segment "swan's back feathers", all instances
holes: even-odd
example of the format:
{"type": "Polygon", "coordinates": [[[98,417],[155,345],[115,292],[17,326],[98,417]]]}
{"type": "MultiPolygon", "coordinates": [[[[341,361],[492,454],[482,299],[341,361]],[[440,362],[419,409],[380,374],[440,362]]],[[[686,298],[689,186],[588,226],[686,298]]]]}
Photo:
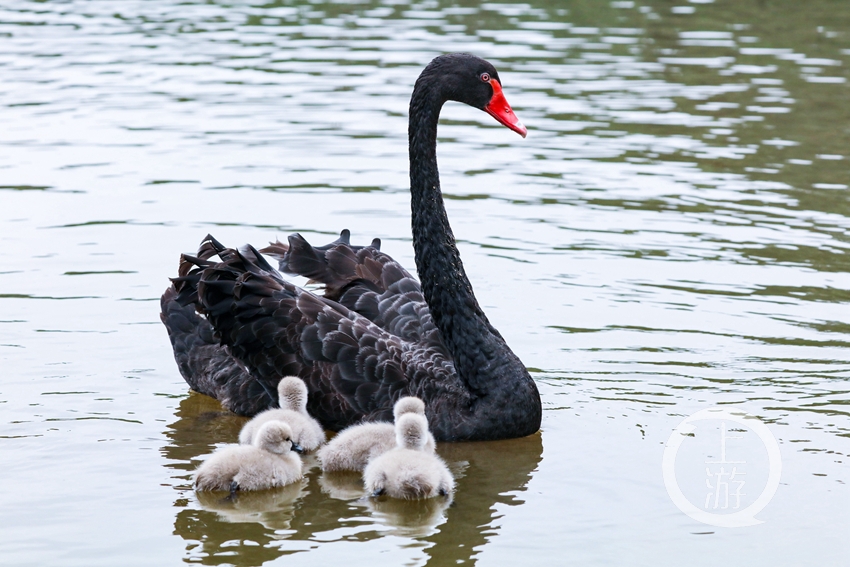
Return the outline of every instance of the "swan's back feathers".
{"type": "MultiPolygon", "coordinates": [[[[350,246],[350,231],[344,229],[337,240],[324,246],[313,247],[298,233],[288,236],[288,245],[277,241],[260,251],[278,259],[280,272],[306,277],[325,286],[325,297],[339,301],[344,289],[354,282],[367,283],[376,291],[383,291],[381,274],[384,264],[395,263],[392,258],[380,251],[380,239],[374,238],[370,246],[350,246]]],[[[406,272],[407,278],[411,275],[406,272]]]]}
{"type": "Polygon", "coordinates": [[[388,255],[380,251],[380,240],[375,238],[369,246],[350,246],[350,232],[344,229],[337,240],[327,245],[314,247],[299,234],[289,235],[288,244],[274,242],[260,251],[278,259],[281,272],[305,277],[324,286],[323,297],[335,301],[372,321],[388,332],[408,341],[425,341],[433,348],[442,348],[442,343],[422,294],[420,285],[410,273],[388,255]]]}
{"type": "Polygon", "coordinates": [[[449,395],[463,403],[464,395],[457,382],[452,363],[439,349],[413,348],[402,339],[384,330],[366,318],[334,301],[317,296],[286,281],[251,247],[238,251],[225,248],[209,237],[202,244],[197,257],[184,256],[179,278],[175,278],[179,298],[185,303],[194,303],[217,331],[220,341],[250,372],[249,382],[256,379],[264,389],[272,390],[284,375],[300,376],[309,385],[308,411],[326,427],[336,430],[361,420],[390,420],[393,401],[404,395],[429,395],[424,390],[450,390],[449,395]],[[210,252],[217,254],[224,261],[212,262],[210,252]]]}

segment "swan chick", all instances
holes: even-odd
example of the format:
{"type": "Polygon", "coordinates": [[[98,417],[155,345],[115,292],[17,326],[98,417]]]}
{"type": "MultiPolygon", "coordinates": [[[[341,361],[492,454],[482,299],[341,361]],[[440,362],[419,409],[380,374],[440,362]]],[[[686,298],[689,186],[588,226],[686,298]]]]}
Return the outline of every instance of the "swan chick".
{"type": "Polygon", "coordinates": [[[300,446],[292,440],[292,429],[284,422],[272,421],[263,425],[257,433],[255,443],[250,445],[230,445],[217,450],[197,469],[194,479],[195,489],[201,491],[228,490],[232,493],[238,490],[252,491],[284,486],[300,480],[302,476],[302,465],[300,457],[296,454],[301,452],[300,446]]]}
{"type": "Polygon", "coordinates": [[[324,443],[326,438],[324,430],[317,420],[310,416],[306,408],[308,392],[307,386],[300,378],[293,376],[282,378],[278,385],[279,409],[269,409],[258,414],[241,429],[239,436],[239,444],[251,444],[256,433],[263,424],[272,421],[281,421],[287,423],[292,429],[293,440],[306,452],[314,451],[324,443]]]}
{"type": "Polygon", "coordinates": [[[397,420],[395,428],[397,446],[369,462],[364,471],[364,483],[368,493],[374,496],[386,495],[393,498],[406,499],[420,499],[440,496],[451,497],[454,490],[454,480],[445,463],[436,454],[425,451],[428,431],[426,418],[417,414],[404,414],[397,420]]]}
{"type": "MultiPolygon", "coordinates": [[[[343,430],[326,445],[320,449],[317,455],[321,462],[323,471],[363,471],[369,461],[390,450],[396,446],[395,429],[393,424],[386,422],[371,422],[351,426],[343,430]]],[[[396,421],[403,414],[414,413],[424,417],[425,409],[424,402],[415,396],[402,397],[394,404],[393,413],[396,421]]],[[[434,453],[436,445],[433,435],[427,432],[426,452],[434,453]]]]}
{"type": "MultiPolygon", "coordinates": [[[[425,405],[422,399],[414,396],[401,397],[394,405],[393,412],[395,422],[397,422],[400,416],[406,414],[416,414],[425,417],[425,405]]],[[[436,442],[428,427],[426,417],[425,438],[425,451],[433,454],[436,450],[436,442]]],[[[395,441],[396,435],[394,426],[393,431],[393,440],[395,441]]],[[[391,445],[381,452],[391,449],[395,445],[391,445]]],[[[377,456],[377,454],[371,453],[370,458],[377,456]]]]}

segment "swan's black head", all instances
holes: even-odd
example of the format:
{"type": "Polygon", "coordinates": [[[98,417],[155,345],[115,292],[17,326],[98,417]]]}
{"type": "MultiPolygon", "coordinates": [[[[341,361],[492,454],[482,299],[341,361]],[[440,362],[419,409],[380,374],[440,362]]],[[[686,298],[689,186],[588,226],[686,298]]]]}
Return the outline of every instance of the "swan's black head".
{"type": "Polygon", "coordinates": [[[528,131],[518,119],[504,97],[498,73],[494,66],[485,60],[470,54],[454,53],[437,57],[424,69],[417,81],[416,88],[432,87],[437,88],[443,99],[461,102],[487,112],[503,125],[525,137],[528,131]]]}

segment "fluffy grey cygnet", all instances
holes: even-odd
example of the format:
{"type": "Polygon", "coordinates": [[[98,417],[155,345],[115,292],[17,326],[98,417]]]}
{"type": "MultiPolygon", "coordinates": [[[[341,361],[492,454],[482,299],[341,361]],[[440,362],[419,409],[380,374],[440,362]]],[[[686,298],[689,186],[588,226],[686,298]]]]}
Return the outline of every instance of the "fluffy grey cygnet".
{"type": "Polygon", "coordinates": [[[393,498],[406,499],[420,499],[440,496],[451,497],[454,489],[454,480],[445,463],[436,454],[425,451],[428,428],[426,418],[417,414],[404,414],[397,419],[395,428],[397,446],[369,462],[364,471],[364,482],[367,492],[374,496],[386,495],[393,498]]]}
{"type": "MultiPolygon", "coordinates": [[[[355,425],[344,429],[317,453],[324,471],[363,471],[369,461],[390,450],[396,446],[395,425],[385,422],[374,422],[355,425]]],[[[425,408],[423,401],[416,397],[403,397],[396,402],[393,409],[395,421],[402,415],[410,413],[424,416],[425,408]]],[[[425,450],[432,454],[435,450],[435,441],[433,435],[427,431],[425,450]]]]}
{"type": "Polygon", "coordinates": [[[252,443],[254,435],[263,424],[273,420],[285,422],[291,427],[294,441],[306,452],[310,452],[321,446],[325,440],[325,432],[320,423],[309,415],[306,408],[308,392],[307,386],[300,378],[293,376],[282,378],[278,385],[279,403],[280,409],[270,409],[258,414],[242,428],[239,437],[240,444],[248,444],[252,443]]]}
{"type": "Polygon", "coordinates": [[[302,466],[301,459],[296,453],[302,450],[292,439],[292,429],[284,422],[272,421],[263,425],[257,433],[255,443],[250,445],[229,445],[214,452],[196,471],[194,481],[195,488],[200,491],[217,490],[228,490],[232,493],[238,490],[252,491],[278,487],[293,483],[302,478],[302,466]]]}

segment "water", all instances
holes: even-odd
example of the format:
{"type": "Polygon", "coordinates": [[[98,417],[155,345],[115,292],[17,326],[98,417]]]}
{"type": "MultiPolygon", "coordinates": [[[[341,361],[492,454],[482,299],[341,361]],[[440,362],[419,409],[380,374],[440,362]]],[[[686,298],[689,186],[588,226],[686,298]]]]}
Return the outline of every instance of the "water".
{"type": "Polygon", "coordinates": [[[848,365],[850,90],[850,7],[828,0],[810,0],[803,11],[792,0],[475,3],[462,1],[307,3],[108,1],[37,2],[9,0],[0,7],[0,259],[0,404],[3,475],[0,553],[4,565],[320,564],[503,565],[532,557],[540,565],[844,564],[850,512],[850,394],[848,365]],[[242,421],[188,390],[177,371],[158,314],[158,299],[182,252],[191,251],[208,231],[227,244],[262,243],[295,231],[320,244],[349,227],[356,243],[382,237],[384,250],[412,268],[407,187],[406,114],[410,88],[422,66],[440,52],[471,51],[497,64],[507,98],[531,132],[525,141],[474,109],[450,103],[442,116],[438,153],[450,219],[480,304],[537,378],[545,408],[542,433],[523,440],[440,446],[459,482],[454,506],[397,506],[358,500],[356,479],[324,478],[314,466],[303,485],[229,504],[199,497],[190,488],[190,472],[212,448],[234,440],[242,421]],[[782,482],[756,527],[729,529],[698,524],[675,508],[663,486],[661,462],[666,440],[684,416],[716,404],[747,410],[765,421],[781,446],[782,482]]]}

